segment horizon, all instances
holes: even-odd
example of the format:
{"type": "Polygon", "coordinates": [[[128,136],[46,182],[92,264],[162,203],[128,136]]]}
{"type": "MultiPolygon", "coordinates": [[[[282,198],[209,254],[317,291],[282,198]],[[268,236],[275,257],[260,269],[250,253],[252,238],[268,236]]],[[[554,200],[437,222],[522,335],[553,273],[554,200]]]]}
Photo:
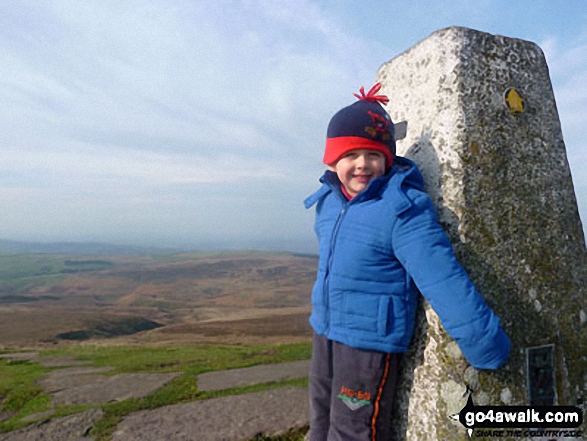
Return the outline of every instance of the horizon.
{"type": "Polygon", "coordinates": [[[264,243],[257,243],[244,241],[239,244],[204,242],[172,246],[161,244],[145,245],[133,243],[113,242],[78,241],[34,241],[5,239],[0,237],[0,253],[38,253],[61,254],[100,255],[117,254],[121,255],[130,254],[171,254],[194,253],[282,253],[298,255],[318,256],[318,246],[306,246],[294,243],[283,245],[281,241],[268,241],[264,243]]]}
{"type": "Polygon", "coordinates": [[[441,28],[460,26],[535,42],[544,51],[548,64],[584,234],[587,230],[587,46],[587,8],[545,1],[459,0],[445,6],[431,0],[414,2],[374,1],[369,8],[348,0],[290,0],[277,3],[266,0],[216,2],[209,0],[163,3],[152,0],[133,0],[129,2],[55,0],[49,3],[10,0],[0,3],[0,51],[5,61],[0,67],[0,203],[4,213],[0,239],[39,242],[90,242],[152,247],[197,247],[199,243],[233,250],[253,247],[316,250],[312,210],[304,210],[302,201],[318,188],[327,123],[335,112],[354,101],[353,93],[373,85],[378,68],[441,28]]]}

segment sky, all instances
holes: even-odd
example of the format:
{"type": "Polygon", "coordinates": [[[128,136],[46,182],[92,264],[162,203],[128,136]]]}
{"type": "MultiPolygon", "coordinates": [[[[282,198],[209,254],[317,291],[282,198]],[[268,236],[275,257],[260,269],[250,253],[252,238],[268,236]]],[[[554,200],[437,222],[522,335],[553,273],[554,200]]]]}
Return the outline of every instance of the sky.
{"type": "Polygon", "coordinates": [[[316,249],[312,210],[304,210],[302,200],[318,188],[327,122],[337,110],[355,101],[352,95],[361,86],[370,87],[380,66],[437,30],[454,25],[531,41],[542,47],[548,63],[583,226],[587,224],[587,3],[532,0],[371,1],[329,0],[1,0],[0,13],[0,239],[31,241],[88,241],[120,244],[205,249],[267,249],[310,252],[316,249]]]}

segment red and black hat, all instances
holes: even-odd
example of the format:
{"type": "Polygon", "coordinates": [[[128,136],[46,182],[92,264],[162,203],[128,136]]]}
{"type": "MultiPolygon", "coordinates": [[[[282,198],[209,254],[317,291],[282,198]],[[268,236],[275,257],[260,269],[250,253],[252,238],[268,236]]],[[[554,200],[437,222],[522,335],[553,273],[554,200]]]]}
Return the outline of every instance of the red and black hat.
{"type": "Polygon", "coordinates": [[[337,112],[332,118],[328,126],[325,152],[323,162],[328,165],[334,165],[342,155],[349,151],[357,149],[368,149],[378,151],[385,155],[387,168],[391,167],[395,153],[394,126],[390,117],[381,104],[386,104],[390,101],[386,95],[377,95],[382,85],[377,83],[365,94],[363,86],[360,90],[361,95],[353,94],[360,100],[337,112]]]}

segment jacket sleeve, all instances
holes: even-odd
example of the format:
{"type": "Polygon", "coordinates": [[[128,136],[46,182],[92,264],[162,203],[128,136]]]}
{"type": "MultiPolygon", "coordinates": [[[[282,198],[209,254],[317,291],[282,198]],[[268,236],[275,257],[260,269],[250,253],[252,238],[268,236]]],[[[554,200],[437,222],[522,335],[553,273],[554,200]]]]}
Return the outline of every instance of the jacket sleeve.
{"type": "Polygon", "coordinates": [[[393,249],[397,257],[414,281],[419,290],[437,314],[447,332],[452,336],[471,365],[479,369],[496,369],[506,362],[509,356],[510,342],[500,325],[499,319],[487,305],[474,286],[467,273],[455,257],[451,243],[442,228],[438,223],[435,210],[428,196],[422,192],[418,192],[410,207],[400,214],[393,227],[393,249]]]}

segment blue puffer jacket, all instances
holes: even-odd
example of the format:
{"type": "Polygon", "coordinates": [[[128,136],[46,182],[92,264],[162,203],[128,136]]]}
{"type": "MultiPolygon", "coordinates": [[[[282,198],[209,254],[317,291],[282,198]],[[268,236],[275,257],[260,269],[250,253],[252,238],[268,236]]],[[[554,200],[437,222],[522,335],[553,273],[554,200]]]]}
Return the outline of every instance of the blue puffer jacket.
{"type": "Polygon", "coordinates": [[[470,364],[479,369],[495,369],[504,363],[509,356],[510,342],[500,326],[499,320],[476,290],[465,271],[455,258],[451,243],[437,221],[436,213],[430,199],[423,190],[423,179],[416,165],[406,158],[396,157],[389,173],[370,182],[367,188],[349,202],[342,194],[337,174],[328,170],[321,179],[323,186],[304,202],[307,209],[317,203],[315,229],[319,242],[320,257],[317,278],[312,294],[312,311],[310,322],[316,333],[356,348],[389,352],[406,352],[414,330],[418,288],[438,315],[447,332],[455,339],[470,364]]]}

